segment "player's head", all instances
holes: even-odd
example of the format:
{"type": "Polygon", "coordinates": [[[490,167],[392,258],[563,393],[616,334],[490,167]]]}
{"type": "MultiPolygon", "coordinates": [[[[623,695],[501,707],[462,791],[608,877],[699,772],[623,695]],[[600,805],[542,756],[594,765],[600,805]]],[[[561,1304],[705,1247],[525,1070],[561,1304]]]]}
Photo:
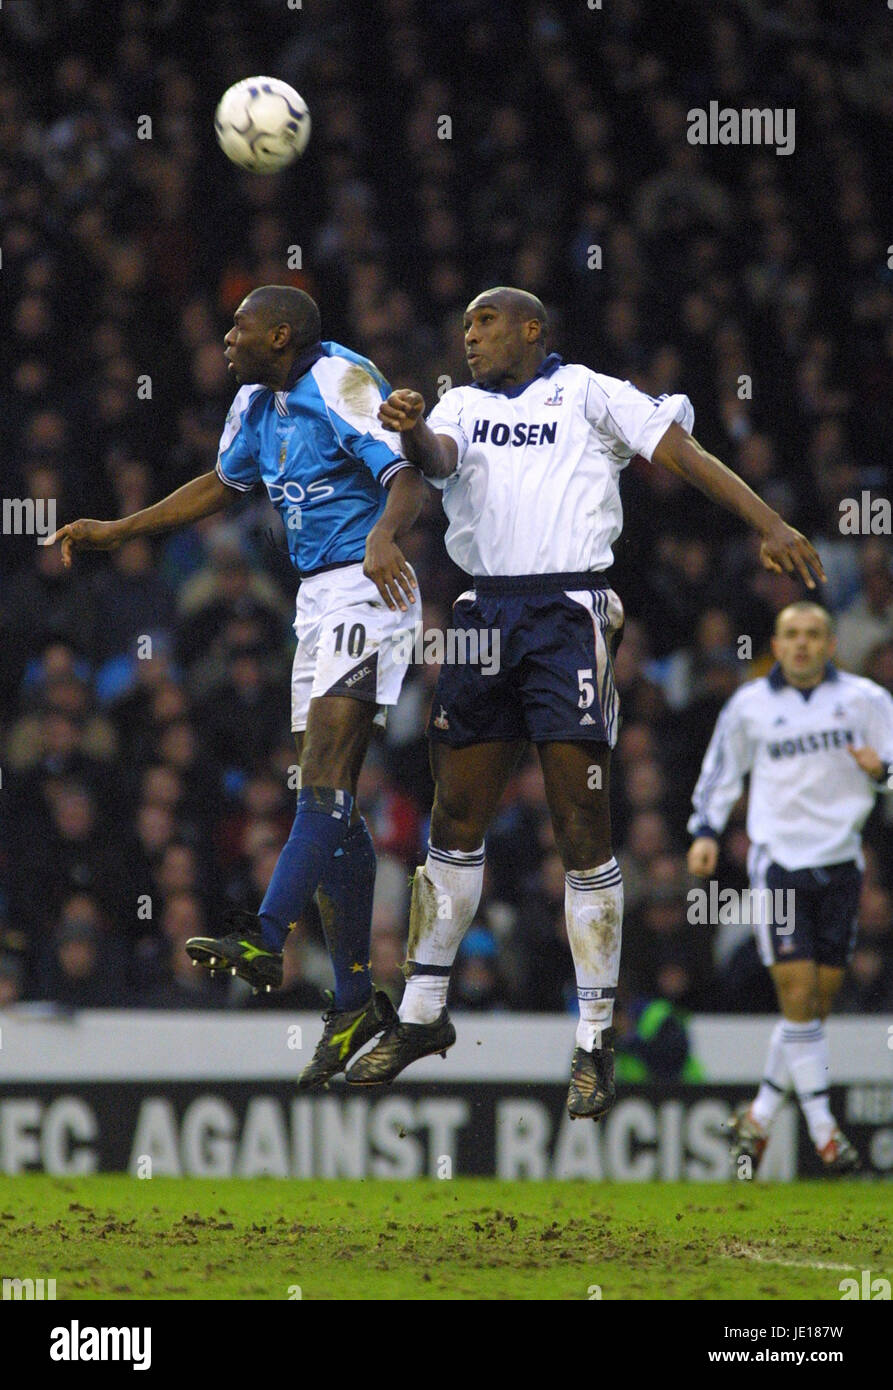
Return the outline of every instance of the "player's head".
{"type": "Polygon", "coordinates": [[[791,684],[807,687],[815,684],[820,680],[827,662],[833,655],[836,645],[833,620],[829,612],[819,604],[808,600],[799,600],[787,606],[777,615],[772,643],[772,650],[786,678],[791,684]]]}
{"type": "Polygon", "coordinates": [[[225,336],[226,356],[229,369],[242,384],[258,382],[279,389],[296,355],[319,340],[321,331],[320,313],[316,302],[303,291],[290,286],[267,285],[257,288],[247,295],[235,311],[233,326],[225,336]]]}
{"type": "Polygon", "coordinates": [[[468,306],[464,314],[465,350],[472,376],[476,383],[491,386],[519,384],[532,379],[546,352],[545,343],[547,320],[544,306],[537,297],[523,290],[509,287],[497,287],[480,293],[468,306]]]}

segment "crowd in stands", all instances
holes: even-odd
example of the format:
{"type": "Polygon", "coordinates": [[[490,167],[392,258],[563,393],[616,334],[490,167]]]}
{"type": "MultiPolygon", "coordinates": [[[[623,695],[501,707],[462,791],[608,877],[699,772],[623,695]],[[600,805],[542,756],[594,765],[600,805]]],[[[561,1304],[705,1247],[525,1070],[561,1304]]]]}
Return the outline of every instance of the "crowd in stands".
{"type": "MultiPolygon", "coordinates": [[[[888,187],[893,50],[886,13],[807,0],[686,0],[657,25],[647,0],[613,0],[601,10],[555,3],[458,0],[224,4],[20,0],[4,9],[0,72],[0,215],[6,312],[0,350],[3,496],[54,501],[56,521],[130,514],[211,467],[231,396],[221,339],[242,296],[258,283],[294,283],[319,299],[325,336],[369,355],[394,385],[418,388],[430,405],[446,384],[464,382],[461,310],[489,284],[522,285],[546,302],[554,350],[657,394],[685,390],[695,407],[695,435],[817,544],[829,577],[820,597],[836,615],[840,664],[893,690],[893,554],[889,534],[847,536],[839,528],[842,499],[889,494],[893,409],[893,284],[882,198],[888,187]],[[313,111],[311,146],[296,169],[258,179],[229,165],[213,142],[212,111],[223,89],[256,70],[293,82],[313,111]],[[710,102],[796,109],[796,152],[688,143],[685,113],[710,102]]],[[[284,990],[268,998],[190,967],[183,941],[218,928],[226,905],[256,909],[293,818],[295,755],[287,718],[296,583],[275,513],[259,493],[220,518],[63,567],[59,548],[9,533],[0,542],[0,1007],[22,1000],[81,1006],[317,1008],[331,973],[314,912],[291,934],[284,990]]],[[[768,671],[773,617],[803,586],[759,567],[759,539],[671,474],[636,458],[622,477],[625,527],[611,576],[628,616],[615,667],[624,716],[611,777],[615,842],[625,881],[623,984],[628,999],[661,997],[686,1010],[763,1011],[775,1004],[747,926],[708,928],[687,922],[686,826],[692,788],[720,707],[741,681],[768,671]]],[[[451,1004],[473,1010],[574,1010],[577,1001],[564,921],[564,879],[533,751],[512,780],[489,837],[484,898],[454,971],[451,1004]]],[[[362,774],[358,797],[380,857],[372,938],[374,978],[398,996],[408,913],[408,875],[423,858],[432,796],[424,731],[437,667],[417,664],[362,774]]],[[[837,1009],[859,1012],[893,1008],[893,797],[879,803],[868,824],[858,945],[837,1009]]],[[[403,546],[421,579],[425,629],[449,626],[451,602],[468,582],[445,555],[440,497],[429,488],[422,518],[403,546]]],[[[747,886],[743,800],[722,839],[721,886],[747,886]]]]}

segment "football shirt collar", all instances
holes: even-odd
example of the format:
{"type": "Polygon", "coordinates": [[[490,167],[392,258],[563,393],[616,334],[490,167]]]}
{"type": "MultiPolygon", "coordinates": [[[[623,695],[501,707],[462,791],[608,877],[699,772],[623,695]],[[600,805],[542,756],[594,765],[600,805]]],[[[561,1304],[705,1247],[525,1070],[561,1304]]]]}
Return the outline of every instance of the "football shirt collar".
{"type": "Polygon", "coordinates": [[[296,357],[287,375],[283,390],[287,393],[293,389],[299,380],[322,356],[326,355],[320,340],[301,351],[296,357]]]}
{"type": "Polygon", "coordinates": [[[534,376],[528,381],[512,388],[491,387],[483,383],[470,383],[476,388],[492,394],[500,394],[510,397],[515,397],[520,395],[540,378],[549,378],[564,363],[560,354],[552,352],[546,356],[534,376]]]}
{"type": "MultiPolygon", "coordinates": [[[[792,686],[790,688],[798,690],[805,700],[808,700],[813,691],[826,681],[833,682],[840,678],[837,669],[830,660],[825,667],[820,681],[814,686],[804,689],[792,686]]],[[[777,692],[790,684],[785,677],[780,663],[775,663],[768,676],[768,681],[771,688],[777,692]]]]}

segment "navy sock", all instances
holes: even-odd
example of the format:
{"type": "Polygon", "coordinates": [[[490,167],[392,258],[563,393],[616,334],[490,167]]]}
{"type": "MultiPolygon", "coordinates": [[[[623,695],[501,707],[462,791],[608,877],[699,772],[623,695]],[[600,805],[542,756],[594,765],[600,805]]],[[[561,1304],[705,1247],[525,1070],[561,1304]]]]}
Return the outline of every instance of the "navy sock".
{"type": "Polygon", "coordinates": [[[328,863],[347,833],[354,799],[347,791],[307,786],[299,791],[296,816],[289,837],[281,852],[259,911],[263,939],[270,949],[281,951],[288,934],[310,902],[328,863]]]}
{"type": "Polygon", "coordinates": [[[334,1006],[339,1012],[359,1009],[371,997],[370,946],[373,897],[376,872],[376,861],[373,843],[365,822],[361,819],[348,833],[325,867],[317,892],[317,901],[335,978],[334,1006]]]}

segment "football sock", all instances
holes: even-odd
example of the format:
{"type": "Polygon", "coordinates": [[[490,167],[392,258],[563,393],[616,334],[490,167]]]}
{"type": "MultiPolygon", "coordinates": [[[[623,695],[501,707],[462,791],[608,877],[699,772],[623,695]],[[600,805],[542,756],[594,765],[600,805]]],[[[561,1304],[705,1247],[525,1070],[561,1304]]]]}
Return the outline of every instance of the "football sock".
{"type": "Polygon", "coordinates": [[[371,996],[370,951],[371,924],[376,868],[376,859],[372,840],[365,822],[361,817],[348,831],[339,847],[325,865],[317,890],[316,899],[335,978],[334,1007],[339,1012],[359,1009],[371,996]]]}
{"type": "Polygon", "coordinates": [[[446,1005],[450,971],[462,940],[476,913],[482,891],[484,868],[484,845],[471,852],[441,850],[429,845],[427,860],[414,875],[406,962],[403,970],[408,980],[398,1014],[402,1022],[421,1024],[433,1023],[446,1005]]]}
{"type": "Polygon", "coordinates": [[[827,1041],[822,1021],[817,1019],[800,1023],[784,1020],[783,1027],[784,1050],[793,1084],[813,1142],[818,1149],[823,1148],[835,1131],[836,1124],[830,1111],[828,1091],[830,1080],[830,1071],[827,1041]]]}
{"type": "Polygon", "coordinates": [[[269,949],[281,951],[289,931],[297,922],[313,896],[328,862],[347,834],[354,799],[348,791],[321,787],[304,787],[298,794],[297,810],[290,835],[281,852],[259,911],[263,939],[269,949]]]}
{"type": "Polygon", "coordinates": [[[576,1034],[576,1044],[588,1052],[601,1045],[600,1036],[603,1030],[611,1026],[620,962],[623,908],[623,887],[621,869],[613,856],[609,861],[595,868],[565,873],[565,905],[567,932],[575,967],[580,1016],[576,1034]]]}
{"type": "Polygon", "coordinates": [[[753,1119],[761,1128],[768,1131],[776,1113],[783,1102],[791,1080],[785,1053],[784,1038],[785,1020],[780,1020],[776,1025],[771,1036],[763,1075],[757,1095],[750,1108],[753,1119]]]}

